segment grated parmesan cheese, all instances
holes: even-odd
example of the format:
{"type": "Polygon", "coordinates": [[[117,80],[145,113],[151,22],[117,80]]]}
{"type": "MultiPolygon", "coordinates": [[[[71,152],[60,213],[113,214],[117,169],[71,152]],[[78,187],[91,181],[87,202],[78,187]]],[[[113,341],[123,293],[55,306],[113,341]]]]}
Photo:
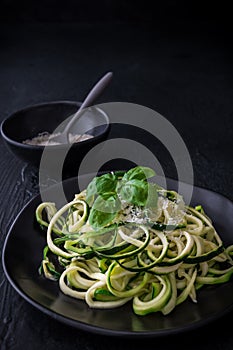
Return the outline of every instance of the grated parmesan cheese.
{"type": "MultiPolygon", "coordinates": [[[[53,137],[60,135],[60,133],[51,134],[47,132],[42,132],[44,133],[40,133],[35,137],[31,139],[27,139],[23,141],[23,144],[33,145],[42,146],[46,146],[51,145],[49,146],[57,145],[61,145],[61,143],[53,141],[52,138],[53,137]]],[[[93,135],[87,134],[71,134],[70,132],[69,137],[69,142],[72,143],[81,142],[88,139],[93,138],[93,135]]]]}

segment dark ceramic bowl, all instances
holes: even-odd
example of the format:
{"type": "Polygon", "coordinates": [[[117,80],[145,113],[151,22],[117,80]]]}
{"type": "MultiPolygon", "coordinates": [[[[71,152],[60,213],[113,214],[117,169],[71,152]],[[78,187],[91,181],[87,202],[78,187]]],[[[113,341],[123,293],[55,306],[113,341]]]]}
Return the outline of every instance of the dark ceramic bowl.
{"type": "MultiPolygon", "coordinates": [[[[41,158],[46,146],[35,146],[22,143],[27,139],[30,139],[45,131],[53,133],[59,125],[63,128],[63,123],[67,122],[67,118],[76,112],[81,103],[70,101],[57,101],[32,105],[15,112],[4,120],[1,125],[1,134],[7,146],[13,154],[25,162],[30,164],[38,169],[42,165],[41,158]]],[[[45,151],[49,153],[50,164],[49,165],[52,169],[54,161],[54,166],[56,169],[56,161],[65,155],[64,166],[64,171],[72,176],[72,169],[76,169],[85,155],[90,150],[96,145],[107,138],[110,126],[109,119],[106,113],[102,110],[96,107],[91,107],[89,111],[79,120],[70,132],[79,134],[86,133],[92,134],[92,138],[70,145],[47,146],[45,151]]]]}

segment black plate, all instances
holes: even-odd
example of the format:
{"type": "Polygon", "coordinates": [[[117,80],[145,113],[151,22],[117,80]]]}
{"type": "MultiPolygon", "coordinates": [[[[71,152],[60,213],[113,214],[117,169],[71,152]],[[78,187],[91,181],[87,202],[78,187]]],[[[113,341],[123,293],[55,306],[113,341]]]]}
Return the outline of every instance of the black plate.
{"type": "MultiPolygon", "coordinates": [[[[16,218],[7,236],[3,250],[3,265],[6,276],[13,287],[24,299],[46,314],[68,325],[91,332],[108,335],[131,337],[155,337],[182,332],[199,327],[222,316],[233,309],[233,281],[222,285],[205,287],[198,292],[198,303],[196,304],[189,300],[178,306],[171,314],[164,316],[159,313],[152,314],[145,316],[136,316],[132,311],[131,303],[117,309],[105,310],[90,309],[84,301],[80,301],[64,295],[59,289],[57,282],[51,282],[38,275],[38,268],[42,258],[42,250],[46,242],[44,233],[37,226],[34,219],[35,210],[42,198],[38,195],[28,203],[16,218]]],[[[192,201],[193,205],[201,203],[214,223],[225,244],[233,244],[233,202],[221,195],[195,186],[192,201]]],[[[69,179],[64,182],[63,186],[68,199],[72,199],[78,188],[77,179],[69,179]]],[[[56,195],[58,186],[54,186],[46,191],[47,197],[53,199],[56,195]]],[[[177,181],[167,179],[168,188],[177,189],[177,181]]],[[[191,186],[187,185],[183,190],[184,199],[191,186]]],[[[92,176],[87,174],[84,178],[87,185],[92,176]]]]}

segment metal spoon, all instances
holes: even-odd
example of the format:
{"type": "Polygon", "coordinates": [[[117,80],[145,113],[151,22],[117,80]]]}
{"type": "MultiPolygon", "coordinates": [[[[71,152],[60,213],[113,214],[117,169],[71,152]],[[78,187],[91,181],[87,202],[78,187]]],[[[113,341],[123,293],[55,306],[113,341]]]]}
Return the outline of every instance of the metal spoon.
{"type": "Polygon", "coordinates": [[[113,73],[112,72],[108,72],[97,82],[88,94],[78,110],[73,116],[67,124],[64,129],[61,133],[55,136],[51,136],[49,140],[54,141],[60,143],[69,143],[69,139],[68,137],[70,128],[71,128],[74,123],[78,121],[78,119],[82,116],[82,112],[84,108],[91,106],[95,100],[100,95],[110,82],[112,78],[113,73]]]}

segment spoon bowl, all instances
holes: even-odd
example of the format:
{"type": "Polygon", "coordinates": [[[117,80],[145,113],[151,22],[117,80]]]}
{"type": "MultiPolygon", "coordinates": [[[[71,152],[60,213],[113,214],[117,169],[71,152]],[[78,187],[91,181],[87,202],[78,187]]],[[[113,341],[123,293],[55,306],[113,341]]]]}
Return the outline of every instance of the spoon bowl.
{"type": "MultiPolygon", "coordinates": [[[[108,72],[94,85],[82,103],[79,107],[77,112],[72,116],[70,118],[62,131],[55,135],[50,136],[49,140],[62,144],[68,143],[70,142],[69,137],[69,132],[72,128],[74,124],[75,123],[82,117],[84,113],[82,113],[87,107],[91,106],[94,102],[101,94],[104,90],[109,84],[112,79],[112,72],[108,72]]],[[[79,139],[82,136],[80,135],[79,139]]]]}

